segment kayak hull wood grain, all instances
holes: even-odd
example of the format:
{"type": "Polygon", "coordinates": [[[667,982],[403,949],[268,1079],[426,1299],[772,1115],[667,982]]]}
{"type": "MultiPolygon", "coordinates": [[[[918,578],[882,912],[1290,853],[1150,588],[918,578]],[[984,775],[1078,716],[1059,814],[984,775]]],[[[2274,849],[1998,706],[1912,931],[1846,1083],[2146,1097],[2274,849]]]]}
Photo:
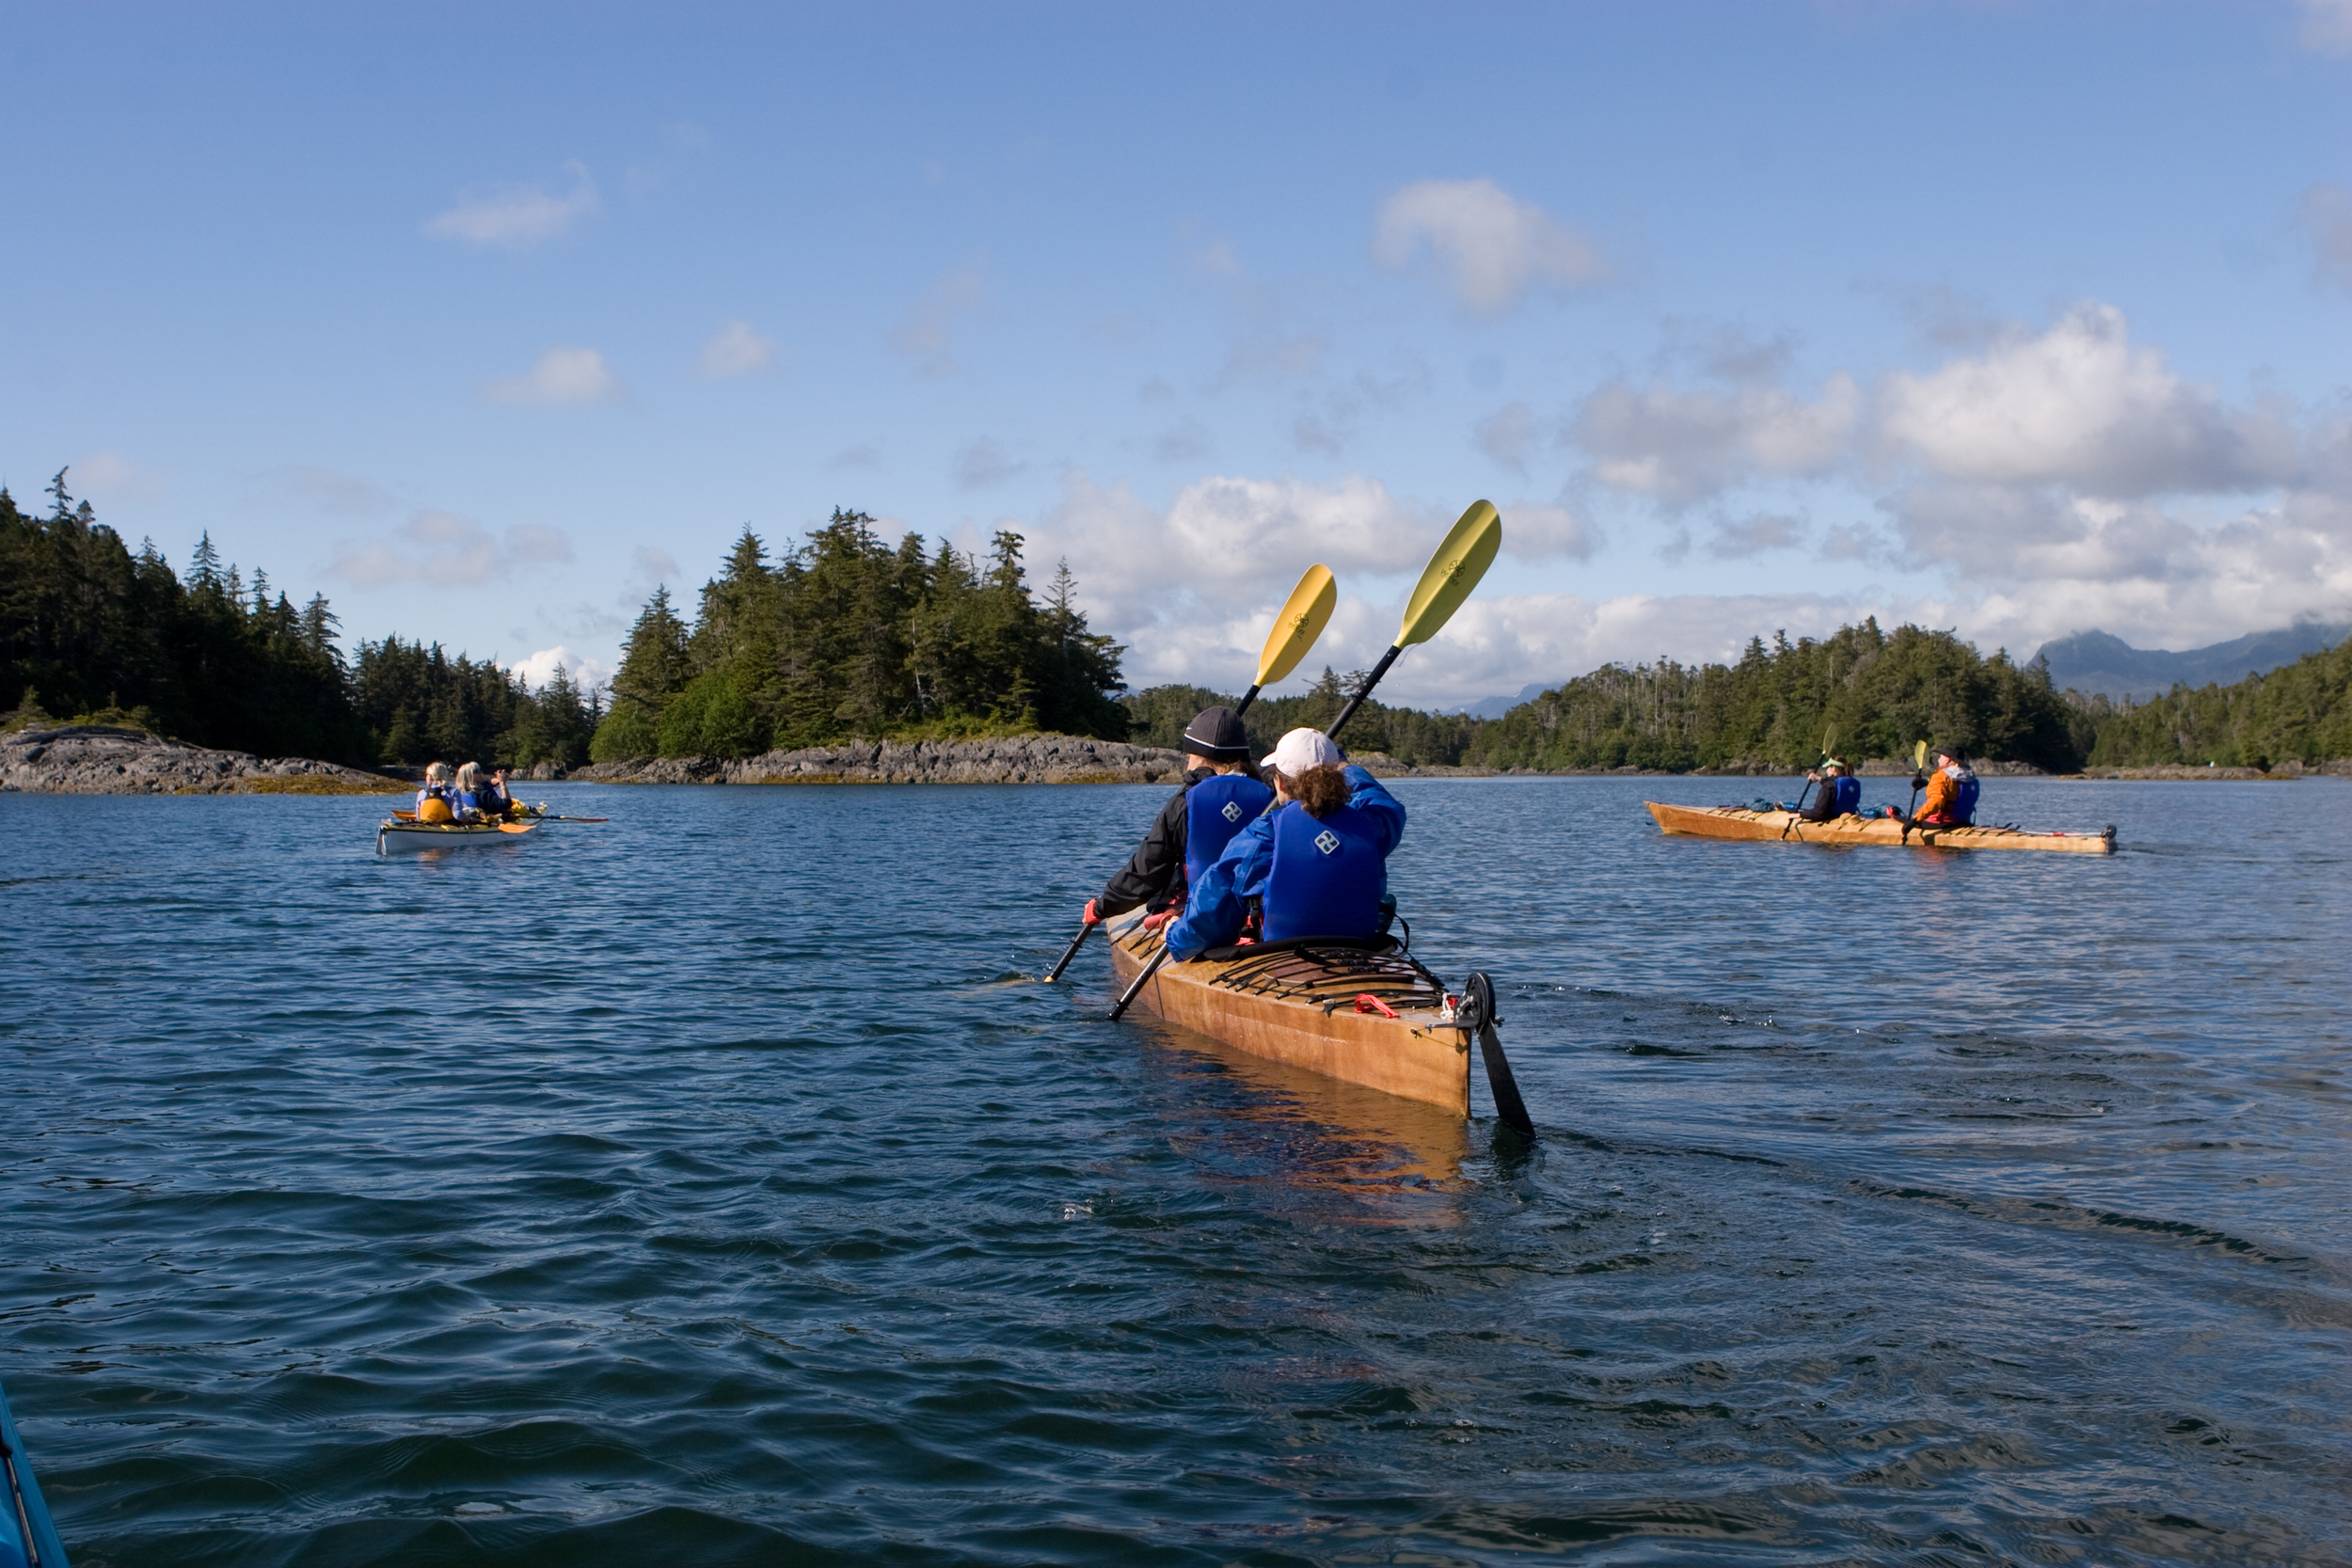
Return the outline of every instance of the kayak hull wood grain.
{"type": "Polygon", "coordinates": [[[2114,850],[2113,827],[2098,833],[2034,832],[1995,827],[1913,827],[1906,833],[1903,823],[1890,818],[1848,816],[1824,823],[1811,822],[1787,811],[1761,812],[1733,807],[1702,808],[1645,801],[1645,805],[1665,833],[1729,840],[1762,840],[1839,846],[1868,845],[1921,848],[2026,850],[2083,854],[2108,854],[2114,850]]]}
{"type": "MultiPolygon", "coordinates": [[[[1232,960],[1163,964],[1134,1004],[1167,1021],[1260,1057],[1440,1108],[1466,1118],[1470,1113],[1470,1036],[1446,1021],[1444,992],[1411,977],[1406,960],[1377,962],[1377,956],[1310,950],[1254,955],[1248,948],[1232,960]],[[1356,1011],[1355,997],[1367,991],[1381,997],[1398,1016],[1356,1011]]],[[[1112,936],[1112,972],[1121,993],[1159,953],[1162,942],[1136,921],[1112,936]]]]}

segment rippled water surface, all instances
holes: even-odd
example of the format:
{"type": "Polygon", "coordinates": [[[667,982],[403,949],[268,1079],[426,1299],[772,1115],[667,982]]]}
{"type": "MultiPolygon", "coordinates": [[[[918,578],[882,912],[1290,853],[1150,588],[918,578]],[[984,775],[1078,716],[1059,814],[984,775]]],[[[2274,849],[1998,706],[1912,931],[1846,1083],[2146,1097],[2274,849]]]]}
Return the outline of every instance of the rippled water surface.
{"type": "Polygon", "coordinates": [[[2344,1054],[2352,1039],[2352,784],[1987,784],[1988,816],[2120,832],[2113,859],[1712,844],[1659,835],[1643,796],[1709,804],[1741,790],[1705,780],[1400,781],[1413,821],[1391,874],[1433,967],[1491,972],[1541,1148],[1434,1112],[1269,1067],[1144,1018],[1109,1025],[1100,942],[1053,989],[1036,983],[1162,792],[1093,788],[551,789],[560,809],[612,816],[437,860],[374,858],[370,800],[1,798],[0,1374],[77,1564],[1476,1563],[2324,1563],[2352,1556],[2352,1186],[2344,1054]]]}

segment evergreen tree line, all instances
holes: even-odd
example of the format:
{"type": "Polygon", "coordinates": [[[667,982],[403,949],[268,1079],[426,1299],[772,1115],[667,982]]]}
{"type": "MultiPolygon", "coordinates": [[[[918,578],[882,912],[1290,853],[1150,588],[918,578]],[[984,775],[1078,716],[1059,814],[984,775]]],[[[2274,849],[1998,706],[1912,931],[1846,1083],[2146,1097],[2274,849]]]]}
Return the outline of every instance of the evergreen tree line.
{"type": "MultiPolygon", "coordinates": [[[[1119,644],[1089,629],[1065,564],[1038,602],[1026,584],[1020,534],[997,532],[985,562],[910,534],[891,547],[864,513],[841,511],[779,560],[747,529],[688,627],[660,590],[634,626],[609,708],[560,672],[537,692],[499,666],[392,636],[341,653],[337,617],[321,594],[298,607],[262,573],[224,564],[206,535],[183,579],[148,542],[134,553],[58,474],[47,515],[27,515],[0,488],[0,700],[19,692],[19,721],[55,715],[135,725],[204,745],[367,764],[467,759],[513,765],[692,754],[737,756],[856,736],[968,736],[1041,729],[1175,747],[1195,711],[1234,697],[1188,685],[1121,693],[1119,644]]],[[[1921,738],[2062,772],[2088,766],[2316,764],[2352,755],[2352,642],[2228,687],[2182,688],[2142,704],[2054,690],[2046,670],[1915,626],[1883,633],[1873,618],[1821,640],[1754,639],[1736,663],[1607,665],[1488,721],[1365,703],[1344,737],[1351,748],[1417,763],[1532,768],[1799,768],[1814,762],[1825,729],[1849,757],[1900,757],[1921,738]]],[[[1362,677],[1328,670],[1305,693],[1260,700],[1247,724],[1262,753],[1289,727],[1327,725],[1362,677]]]]}
{"type": "Polygon", "coordinates": [[[249,579],[202,537],[183,580],[148,541],[135,553],[68,490],[62,470],[48,490],[55,503],[47,516],[28,515],[0,488],[0,698],[18,692],[17,721],[62,717],[143,728],[200,745],[274,755],[299,755],[359,765],[468,759],[526,767],[544,758],[568,767],[583,760],[602,708],[560,673],[536,693],[491,661],[476,662],[393,637],[358,645],[357,660],[348,662],[335,641],[341,625],[323,594],[298,608],[257,568],[249,579]]]}
{"type": "MultiPolygon", "coordinates": [[[[2020,668],[2000,651],[1988,657],[1952,634],[1905,626],[1887,635],[1872,618],[1823,640],[1753,639],[1738,663],[1686,666],[1663,657],[1654,664],[1607,665],[1488,721],[1364,704],[1343,738],[1353,752],[1379,751],[1406,762],[1546,769],[1636,767],[1677,772],[1702,768],[1803,768],[1817,762],[1824,732],[1835,729],[1837,750],[1851,759],[1903,757],[1917,739],[1962,745],[1987,760],[2016,760],[2058,772],[2079,768],[2096,736],[2096,720],[2056,691],[2039,661],[2020,668]]],[[[1246,721],[1254,743],[1267,747],[1288,726],[1327,723],[1362,675],[1337,676],[1328,668],[1309,693],[1254,704],[1246,721]]],[[[1229,699],[1196,688],[1160,688],[1127,699],[1140,732],[1155,743],[1173,745],[1196,707],[1229,699]]]]}
{"type": "Polygon", "coordinates": [[[894,547],[875,533],[869,515],[838,509],[799,546],[771,561],[762,540],[747,527],[719,576],[704,585],[692,626],[681,620],[665,587],[657,591],[632,628],[592,752],[597,761],[694,755],[736,757],[857,738],[963,736],[1040,730],[1119,739],[1128,732],[1127,711],[1117,702],[1121,647],[1091,630],[1073,603],[1075,582],[1062,563],[1041,604],[1027,588],[1019,533],[998,531],[985,562],[910,531],[894,547]]]}
{"type": "Polygon", "coordinates": [[[2177,684],[2169,693],[2139,704],[2067,692],[2080,724],[2095,733],[2088,759],[2094,766],[2203,765],[2249,766],[2266,769],[2290,761],[2310,765],[2352,757],[2352,640],[2265,673],[2255,673],[2227,688],[2212,683],[2199,689],[2177,684]]]}

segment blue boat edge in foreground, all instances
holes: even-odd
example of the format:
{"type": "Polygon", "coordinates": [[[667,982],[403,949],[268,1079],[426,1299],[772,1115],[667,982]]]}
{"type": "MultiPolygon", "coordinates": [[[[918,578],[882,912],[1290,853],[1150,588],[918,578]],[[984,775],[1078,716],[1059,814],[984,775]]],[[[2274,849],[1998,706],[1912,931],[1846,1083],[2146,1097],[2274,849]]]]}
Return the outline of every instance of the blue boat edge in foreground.
{"type": "Polygon", "coordinates": [[[65,1568],[67,1559],[38,1487],[26,1451],[8,1411],[4,1390],[0,1390],[0,1568],[65,1568]]]}

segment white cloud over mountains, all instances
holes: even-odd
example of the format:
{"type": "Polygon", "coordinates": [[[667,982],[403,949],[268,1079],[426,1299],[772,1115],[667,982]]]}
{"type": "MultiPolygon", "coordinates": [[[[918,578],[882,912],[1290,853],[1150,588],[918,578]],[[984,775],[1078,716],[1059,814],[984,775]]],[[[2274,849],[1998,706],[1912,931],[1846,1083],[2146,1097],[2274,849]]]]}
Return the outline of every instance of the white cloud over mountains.
{"type": "Polygon", "coordinates": [[[1599,281],[1607,270],[1594,244],[1485,178],[1462,181],[1426,180],[1406,185],[1390,196],[1378,210],[1372,247],[1375,259],[1385,267],[1402,271],[1426,259],[1434,262],[1458,301],[1475,315],[1495,316],[1512,308],[1535,287],[1572,290],[1599,281]]]}
{"type": "MultiPolygon", "coordinates": [[[[1564,429],[1586,458],[1585,483],[1659,506],[1667,518],[1704,502],[1729,506],[1755,485],[1779,496],[1808,483],[1839,519],[1811,541],[1821,557],[1933,574],[1947,585],[1947,621],[1978,637],[2025,645],[2091,626],[2170,646],[2352,610],[2352,448],[2343,415],[2323,417],[2273,399],[2238,403],[2177,372],[2160,348],[2135,341],[2120,309],[2090,300],[2036,331],[2012,323],[1931,368],[1888,372],[1867,388],[1841,371],[1808,398],[1773,384],[1774,368],[1692,385],[1606,383],[1582,399],[1564,429]]],[[[1718,521],[1707,550],[1717,558],[1742,559],[1806,545],[1808,530],[1784,508],[1766,505],[1740,522],[1718,521]]]]}
{"type": "Polygon", "coordinates": [[[2063,484],[2110,498],[2169,492],[2235,493],[2285,483],[2293,477],[2296,458],[2295,434],[2277,411],[2232,409],[2209,389],[2185,382],[2171,371],[2161,350],[2131,342],[2122,312],[2092,301],[2076,307],[2042,334],[2012,333],[1979,356],[1957,358],[1925,374],[1893,372],[1879,389],[1878,432],[1894,451],[1945,478],[2009,484],[2063,484]]]}
{"type": "Polygon", "coordinates": [[[413,582],[437,587],[473,587],[506,578],[521,568],[569,562],[573,552],[567,536],[558,530],[527,525],[508,528],[498,537],[472,520],[437,509],[425,509],[391,534],[372,540],[343,541],[327,571],[356,587],[369,588],[413,582]]]}
{"type": "Polygon", "coordinates": [[[545,352],[530,371],[521,376],[486,383],[480,390],[484,400],[499,404],[537,406],[576,405],[617,401],[624,393],[623,386],[597,350],[557,346],[545,352]]]}
{"type": "Polygon", "coordinates": [[[506,185],[469,195],[453,206],[429,219],[422,228],[429,235],[480,247],[518,251],[532,248],[564,235],[579,222],[602,211],[600,198],[585,166],[575,160],[563,166],[569,178],[569,188],[557,192],[540,184],[506,185]]]}
{"type": "Polygon", "coordinates": [[[520,677],[532,690],[543,689],[558,669],[563,670],[575,686],[585,690],[608,687],[616,671],[614,666],[605,661],[578,654],[564,644],[537,651],[507,666],[509,673],[520,677]]]}
{"type": "Polygon", "coordinates": [[[1593,457],[1593,475],[1611,488],[1641,494],[1675,507],[1721,493],[1759,475],[1819,475],[1831,471],[1847,457],[1861,416],[1862,394],[1851,376],[1834,374],[1810,403],[1777,387],[1685,390],[1658,387],[1637,388],[1617,380],[1602,385],[1584,400],[1569,425],[1572,440],[1593,457]]]}
{"type": "Polygon", "coordinates": [[[739,319],[730,321],[702,345],[697,361],[698,372],[707,378],[724,379],[771,371],[775,365],[776,344],[773,339],[758,331],[748,322],[739,319]]]}

